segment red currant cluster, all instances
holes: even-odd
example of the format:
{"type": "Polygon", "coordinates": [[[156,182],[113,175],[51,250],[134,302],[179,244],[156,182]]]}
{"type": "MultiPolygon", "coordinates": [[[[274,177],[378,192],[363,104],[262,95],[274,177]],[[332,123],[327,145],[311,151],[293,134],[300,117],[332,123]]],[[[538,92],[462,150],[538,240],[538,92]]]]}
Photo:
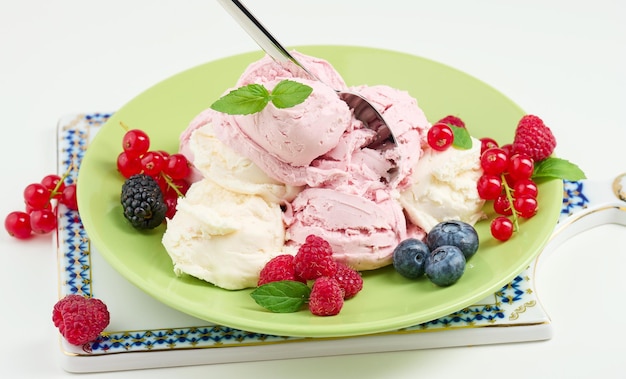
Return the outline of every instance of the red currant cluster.
{"type": "Polygon", "coordinates": [[[122,126],[126,131],[122,140],[123,151],[117,156],[117,170],[126,178],[141,173],[152,176],[157,182],[162,191],[163,197],[168,209],[166,217],[171,218],[175,214],[178,198],[184,196],[189,187],[189,183],[185,180],[191,173],[190,164],[185,156],[179,153],[171,154],[161,150],[150,150],[150,139],[146,132],[139,129],[130,129],[122,122],[122,126]]]}
{"type": "Polygon", "coordinates": [[[532,218],[537,212],[537,197],[538,191],[536,183],[531,179],[534,168],[533,159],[524,154],[511,152],[511,145],[498,146],[494,140],[487,138],[481,140],[482,144],[482,151],[480,161],[483,172],[477,183],[478,194],[482,199],[493,200],[493,209],[498,215],[491,223],[490,227],[492,236],[501,241],[507,241],[519,227],[518,218],[532,218]]]}
{"type": "Polygon", "coordinates": [[[10,235],[19,239],[26,239],[35,234],[46,234],[51,232],[57,228],[57,205],[62,204],[71,210],[78,210],[76,195],[76,184],[70,184],[66,185],[64,181],[70,170],[62,177],[55,174],[47,175],[38,183],[32,183],[26,186],[23,192],[25,207],[24,211],[14,211],[8,214],[5,219],[5,228],[10,235]]]}

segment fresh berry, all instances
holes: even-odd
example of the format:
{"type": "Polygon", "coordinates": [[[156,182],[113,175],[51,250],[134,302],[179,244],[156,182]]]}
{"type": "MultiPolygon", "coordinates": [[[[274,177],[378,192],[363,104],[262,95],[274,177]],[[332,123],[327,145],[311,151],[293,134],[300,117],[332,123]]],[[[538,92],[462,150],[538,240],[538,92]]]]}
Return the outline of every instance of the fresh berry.
{"type": "Polygon", "coordinates": [[[263,267],[260,272],[259,279],[257,285],[260,286],[267,283],[285,280],[297,281],[305,283],[305,280],[296,276],[294,265],[294,256],[289,254],[283,254],[272,258],[263,267]]]}
{"type": "Polygon", "coordinates": [[[530,196],[536,198],[538,194],[538,189],[537,185],[533,180],[529,179],[521,179],[516,181],[512,186],[513,194],[516,197],[524,195],[530,196]]]}
{"type": "Polygon", "coordinates": [[[508,165],[508,157],[506,153],[503,149],[497,148],[490,148],[481,154],[480,161],[481,168],[483,169],[484,173],[495,175],[498,175],[502,173],[507,169],[508,165]]]}
{"type": "Polygon", "coordinates": [[[330,316],[337,315],[341,310],[344,303],[344,294],[340,285],[336,279],[329,277],[323,276],[318,278],[317,278],[313,284],[309,298],[308,306],[311,313],[318,316],[330,316]]]}
{"type": "Polygon", "coordinates": [[[501,193],[503,184],[500,176],[489,174],[484,174],[479,177],[477,184],[477,190],[479,195],[481,199],[488,200],[492,200],[497,198],[501,193]]]}
{"type": "Polygon", "coordinates": [[[415,279],[424,275],[425,269],[425,263],[427,258],[430,254],[430,250],[426,243],[418,239],[413,238],[409,238],[400,242],[394,249],[392,259],[392,263],[395,270],[403,276],[410,279],[415,279]]]}
{"type": "Polygon", "coordinates": [[[549,157],[553,152],[556,146],[556,139],[551,131],[540,118],[534,115],[526,115],[522,117],[517,126],[513,142],[513,152],[525,154],[537,162],[549,157]]]}
{"type": "Polygon", "coordinates": [[[53,323],[59,330],[61,334],[70,344],[77,345],[81,345],[96,340],[102,331],[108,326],[110,319],[110,315],[106,305],[101,300],[94,298],[88,298],[75,294],[71,294],[66,296],[55,304],[53,309],[52,316],[53,323]]]}
{"type": "Polygon", "coordinates": [[[441,120],[437,121],[437,123],[441,123],[451,125],[458,127],[465,128],[465,124],[463,120],[460,118],[456,116],[452,115],[448,115],[441,119],[441,120]]]}
{"type": "Polygon", "coordinates": [[[21,211],[13,211],[8,214],[5,219],[5,228],[10,236],[20,239],[26,239],[32,236],[32,229],[30,223],[30,217],[28,213],[21,211]]]}
{"type": "Polygon", "coordinates": [[[33,233],[38,234],[46,234],[52,232],[57,226],[57,221],[55,213],[49,209],[35,209],[30,214],[30,222],[31,228],[33,233]]]}
{"type": "Polygon", "coordinates": [[[437,123],[432,125],[427,134],[427,140],[430,147],[434,150],[439,151],[443,151],[449,148],[452,144],[454,139],[454,135],[452,129],[447,124],[441,123],[437,123]]]}
{"type": "Polygon", "coordinates": [[[313,280],[323,276],[332,277],[336,273],[337,265],[333,258],[332,253],[332,249],[328,242],[322,238],[314,235],[308,235],[304,243],[299,248],[294,258],[294,262],[295,272],[297,276],[306,280],[313,280]]]}
{"type": "Polygon", "coordinates": [[[481,154],[483,153],[487,150],[491,148],[495,148],[499,147],[498,143],[493,139],[488,137],[484,137],[480,139],[481,143],[481,154]]]}
{"type": "Polygon", "coordinates": [[[138,158],[145,154],[149,150],[150,146],[150,140],[148,136],[144,131],[137,129],[127,130],[122,140],[123,151],[127,154],[129,158],[138,158]]]}
{"type": "Polygon", "coordinates": [[[184,179],[189,176],[191,170],[190,165],[186,157],[183,154],[177,153],[168,156],[166,162],[164,169],[164,173],[174,180],[179,179],[184,179]]]}
{"type": "Polygon", "coordinates": [[[76,191],[77,189],[76,184],[71,184],[66,186],[63,190],[59,199],[59,202],[64,205],[69,209],[74,211],[78,210],[76,191]]]}
{"type": "Polygon", "coordinates": [[[121,193],[121,202],[125,218],[137,229],[153,229],[160,225],[165,219],[167,207],[163,200],[162,193],[157,183],[151,176],[143,174],[139,174],[131,177],[124,182],[121,193]]]}
{"type": "Polygon", "coordinates": [[[26,204],[34,209],[44,209],[49,205],[50,201],[50,192],[43,184],[39,183],[30,183],[24,190],[24,199],[26,204]]]}
{"type": "Polygon", "coordinates": [[[515,211],[517,211],[519,216],[525,218],[531,218],[536,214],[538,205],[536,198],[528,195],[523,195],[519,196],[515,196],[513,204],[515,211]]]}
{"type": "Polygon", "coordinates": [[[141,167],[144,174],[152,176],[157,176],[162,172],[165,167],[166,163],[166,158],[160,152],[149,151],[140,158],[141,167]]]}
{"type": "Polygon", "coordinates": [[[363,279],[359,272],[350,267],[343,263],[337,262],[337,269],[335,274],[333,277],[339,284],[343,292],[343,295],[345,300],[349,299],[353,297],[362,290],[363,286],[363,279]]]}
{"type": "Polygon", "coordinates": [[[524,154],[519,153],[515,153],[509,158],[507,171],[511,178],[515,181],[523,179],[528,179],[532,176],[534,168],[534,163],[531,157],[524,154]]]}
{"type": "Polygon", "coordinates": [[[427,259],[425,267],[425,272],[431,282],[438,286],[448,286],[457,282],[461,277],[465,271],[466,261],[465,256],[458,247],[454,246],[444,245],[433,250],[427,259]]]}
{"type": "Polygon", "coordinates": [[[494,211],[498,214],[508,216],[512,215],[513,211],[509,200],[506,194],[501,194],[494,200],[493,207],[494,211]]]}
{"type": "Polygon", "coordinates": [[[499,216],[493,219],[490,225],[490,230],[493,237],[500,241],[506,241],[511,238],[514,228],[513,222],[507,217],[503,216],[499,216]]]}
{"type": "Polygon", "coordinates": [[[62,192],[65,187],[65,185],[61,176],[55,174],[51,174],[46,176],[42,179],[41,184],[43,185],[48,189],[50,198],[58,199],[61,195],[62,192]]]}
{"type": "Polygon", "coordinates": [[[426,242],[431,252],[435,251],[439,247],[447,245],[454,246],[460,249],[467,261],[478,251],[479,243],[478,233],[473,226],[465,222],[456,220],[450,220],[441,222],[434,226],[428,233],[426,238],[426,242]]]}
{"type": "Polygon", "coordinates": [[[116,161],[117,169],[123,177],[128,178],[134,175],[141,173],[142,169],[140,157],[130,158],[126,152],[121,152],[118,156],[116,161]]]}

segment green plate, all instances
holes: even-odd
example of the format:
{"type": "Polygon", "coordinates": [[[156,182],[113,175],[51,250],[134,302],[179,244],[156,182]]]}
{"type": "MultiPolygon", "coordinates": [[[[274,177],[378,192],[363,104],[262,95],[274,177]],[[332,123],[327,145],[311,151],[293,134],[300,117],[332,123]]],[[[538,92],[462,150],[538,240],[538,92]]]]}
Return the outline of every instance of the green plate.
{"type": "MultiPolygon", "coordinates": [[[[159,83],[138,96],[116,112],[97,134],[87,150],[81,165],[78,182],[78,200],[82,221],[92,243],[113,268],[139,288],[167,305],[190,315],[218,324],[252,332],[303,337],[339,337],[377,333],[420,324],[449,314],[471,305],[494,293],[525,269],[540,252],[551,236],[561,208],[562,182],[557,180],[540,184],[539,213],[533,218],[523,222],[519,233],[506,243],[499,243],[490,236],[488,221],[482,221],[476,225],[481,241],[479,251],[469,262],[464,276],[455,284],[446,288],[436,287],[425,278],[414,281],[403,279],[390,267],[364,273],[364,288],[358,296],[347,301],[339,315],[332,317],[317,317],[304,310],[296,313],[274,314],[259,307],[249,295],[251,290],[227,291],[191,277],[174,275],[171,261],[160,241],[164,227],[143,234],[135,230],[124,220],[119,200],[123,180],[116,170],[116,157],[121,150],[122,121],[131,127],[145,130],[151,136],[152,148],[176,152],[179,135],[192,119],[235,83],[248,64],[262,57],[262,52],[252,52],[210,62],[185,71],[159,83]]],[[[341,46],[300,46],[296,50],[326,59],[338,70],[348,84],[383,84],[410,91],[432,122],[448,114],[461,116],[474,137],[490,136],[503,144],[512,141],[515,126],[524,112],[514,103],[492,87],[460,71],[430,60],[398,52],[363,47],[341,46]]]]}

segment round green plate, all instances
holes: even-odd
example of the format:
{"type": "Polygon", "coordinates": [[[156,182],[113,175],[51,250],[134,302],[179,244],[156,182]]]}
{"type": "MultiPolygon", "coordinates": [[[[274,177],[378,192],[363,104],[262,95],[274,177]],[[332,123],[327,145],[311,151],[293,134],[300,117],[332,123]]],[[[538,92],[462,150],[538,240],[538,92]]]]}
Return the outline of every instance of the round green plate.
{"type": "MultiPolygon", "coordinates": [[[[551,236],[561,208],[562,181],[554,180],[540,184],[539,214],[521,224],[521,231],[506,243],[499,243],[490,236],[488,220],[476,224],[481,242],[479,251],[468,263],[464,276],[455,284],[446,288],[436,287],[426,279],[411,281],[398,276],[391,267],[364,273],[364,287],[361,293],[346,302],[340,314],[332,317],[315,317],[305,310],[294,313],[274,314],[258,306],[250,296],[250,290],[228,291],[191,277],[174,275],[170,258],[160,243],[164,226],[145,234],[134,230],[123,217],[119,197],[123,180],[116,170],[116,157],[121,150],[122,122],[133,128],[143,129],[150,135],[153,149],[177,152],[179,135],[196,115],[205,109],[227,89],[232,87],[247,65],[262,57],[262,52],[253,52],[213,61],[185,71],[159,83],[138,96],[116,112],[97,134],[87,150],[81,165],[78,181],[78,199],[81,218],[91,242],[113,268],[139,288],[169,306],[200,319],[246,331],[278,335],[308,337],[337,337],[377,333],[420,324],[449,314],[471,305],[498,290],[526,268],[540,252],[551,236]]],[[[432,122],[451,113],[464,119],[472,135],[478,138],[489,136],[502,143],[512,142],[516,124],[524,113],[516,104],[488,85],[460,71],[430,60],[402,53],[370,48],[346,46],[304,46],[295,48],[303,53],[327,59],[350,85],[365,84],[369,85],[384,84],[409,91],[432,122]]]]}

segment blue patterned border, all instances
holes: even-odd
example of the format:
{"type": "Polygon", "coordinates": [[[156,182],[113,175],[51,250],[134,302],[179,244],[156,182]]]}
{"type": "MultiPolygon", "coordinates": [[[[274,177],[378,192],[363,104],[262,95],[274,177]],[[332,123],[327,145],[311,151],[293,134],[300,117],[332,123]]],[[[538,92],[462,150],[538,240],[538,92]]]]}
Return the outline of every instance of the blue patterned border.
{"type": "MultiPolygon", "coordinates": [[[[212,348],[261,345],[271,343],[293,342],[311,340],[306,338],[269,335],[249,332],[218,325],[207,325],[183,328],[130,331],[104,331],[98,340],[77,348],[71,353],[93,355],[126,352],[202,348],[212,348]]],[[[436,320],[389,333],[413,333],[446,329],[476,327],[500,325],[509,326],[523,314],[527,308],[533,308],[537,303],[531,284],[529,268],[491,297],[485,303],[468,307],[436,320]]],[[[90,250],[90,243],[77,212],[59,208],[58,252],[60,287],[60,295],[77,294],[89,297],[93,296],[90,250]]],[[[108,119],[112,113],[92,113],[68,116],[59,122],[58,135],[59,145],[58,172],[65,172],[69,169],[68,183],[75,181],[81,160],[91,139],[108,119]]],[[[566,187],[562,212],[569,213],[575,207],[584,206],[588,201],[582,192],[582,184],[575,182],[566,183],[566,187]]]]}

